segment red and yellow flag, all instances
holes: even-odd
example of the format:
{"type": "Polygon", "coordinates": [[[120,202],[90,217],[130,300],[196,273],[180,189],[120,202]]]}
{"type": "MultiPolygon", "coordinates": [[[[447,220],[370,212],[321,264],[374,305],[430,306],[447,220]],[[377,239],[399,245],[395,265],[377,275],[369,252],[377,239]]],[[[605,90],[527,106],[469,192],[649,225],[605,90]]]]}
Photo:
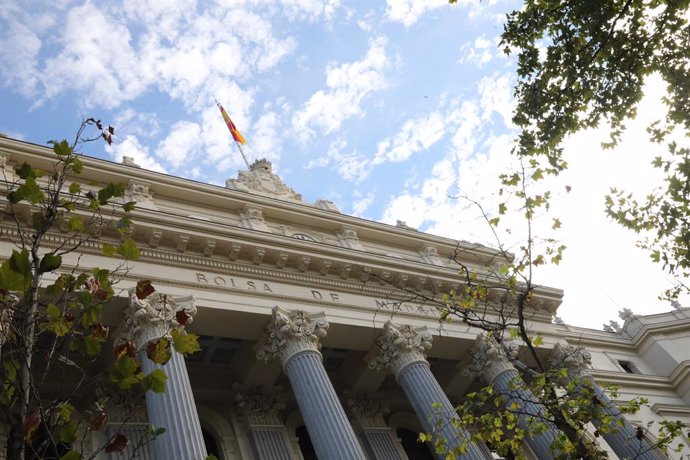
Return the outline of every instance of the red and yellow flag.
{"type": "Polygon", "coordinates": [[[224,120],[227,125],[234,140],[239,143],[245,145],[246,141],[234,124],[225,110],[219,103],[218,105],[224,120]]]}

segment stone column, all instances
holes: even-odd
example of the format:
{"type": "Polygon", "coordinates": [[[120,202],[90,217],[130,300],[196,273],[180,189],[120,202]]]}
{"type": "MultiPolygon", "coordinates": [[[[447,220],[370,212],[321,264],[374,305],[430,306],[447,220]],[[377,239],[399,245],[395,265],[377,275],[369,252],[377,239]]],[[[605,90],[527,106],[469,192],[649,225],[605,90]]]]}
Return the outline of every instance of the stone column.
{"type": "Polygon", "coordinates": [[[320,459],[364,460],[365,456],[323,366],[319,340],[326,335],[328,324],[323,314],[309,315],[302,311],[287,311],[274,306],[272,317],[266,329],[266,341],[257,354],[258,359],[268,360],[276,357],[280,358],[284,371],[288,378],[317,455],[320,459]]]}
{"type": "MultiPolygon", "coordinates": [[[[565,345],[556,344],[550,358],[550,364],[555,368],[565,368],[573,379],[577,379],[580,383],[575,391],[579,392],[589,398],[596,399],[601,406],[601,412],[614,418],[609,426],[610,432],[601,434],[619,458],[633,458],[641,460],[662,460],[666,458],[662,453],[652,447],[650,443],[644,438],[640,439],[636,438],[637,430],[625,417],[615,403],[608,397],[604,391],[586,371],[591,363],[591,354],[582,348],[565,345]]],[[[601,420],[596,419],[591,421],[595,427],[600,428],[602,424],[601,420]]]]}
{"type": "Polygon", "coordinates": [[[238,385],[234,388],[238,391],[235,396],[235,401],[249,436],[255,456],[260,460],[294,460],[286,435],[284,426],[279,415],[279,411],[284,408],[284,400],[279,390],[273,392],[265,390],[258,386],[250,389],[245,389],[238,385]]]}
{"type": "MultiPolygon", "coordinates": [[[[453,426],[452,421],[456,416],[455,410],[431,372],[425,353],[431,346],[432,338],[426,327],[397,326],[389,321],[384,326],[383,332],[376,342],[377,348],[375,358],[370,361],[369,367],[375,369],[387,369],[395,376],[396,380],[402,387],[415,412],[426,431],[433,434],[434,439],[443,441],[449,451],[463,445],[467,445],[467,451],[457,458],[471,460],[488,459],[492,458],[488,450],[470,441],[468,433],[453,426]]],[[[435,454],[437,458],[446,459],[445,454],[435,454]]]]}
{"type": "Polygon", "coordinates": [[[384,415],[390,411],[387,403],[381,399],[381,395],[368,395],[349,390],[345,391],[345,400],[356,424],[363,434],[364,440],[374,460],[407,460],[407,457],[391,428],[384,422],[384,415]]]}
{"type": "Polygon", "coordinates": [[[164,338],[171,340],[171,333],[173,329],[183,330],[185,325],[190,323],[196,311],[193,298],[188,298],[186,302],[179,304],[165,294],[154,292],[144,299],[139,299],[134,291],[130,298],[130,305],[125,318],[130,340],[134,343],[142,362],[142,371],[147,374],[158,368],[162,369],[168,377],[164,393],[160,394],[149,391],[145,394],[149,421],[155,427],[165,427],[166,431],[153,442],[155,458],[175,460],[204,460],[207,455],[197,411],[185,363],[184,358],[171,347],[171,359],[162,366],[151,361],[146,355],[146,347],[148,343],[164,338]]]}
{"type": "MultiPolygon", "coordinates": [[[[529,430],[532,423],[546,423],[546,431],[525,438],[525,441],[530,447],[539,459],[550,459],[555,458],[550,445],[558,438],[558,431],[554,425],[547,420],[546,410],[529,390],[525,389],[525,385],[516,368],[510,363],[508,354],[505,348],[494,339],[483,335],[478,335],[474,346],[470,353],[473,363],[463,370],[463,374],[479,375],[486,384],[491,386],[497,396],[503,396],[505,399],[504,403],[506,407],[516,407],[515,411],[519,417],[519,425],[521,429],[529,430]]],[[[516,356],[518,350],[513,347],[510,351],[516,356]]]]}

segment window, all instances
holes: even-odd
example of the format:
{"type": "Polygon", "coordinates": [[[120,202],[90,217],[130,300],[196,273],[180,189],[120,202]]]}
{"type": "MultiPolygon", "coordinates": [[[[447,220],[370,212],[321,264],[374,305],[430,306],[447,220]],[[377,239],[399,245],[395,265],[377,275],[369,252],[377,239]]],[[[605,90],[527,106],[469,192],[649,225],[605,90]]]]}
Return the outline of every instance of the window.
{"type": "Polygon", "coordinates": [[[639,370],[632,362],[624,360],[618,360],[618,363],[621,368],[627,373],[632,374],[642,374],[639,370]]]}
{"type": "Polygon", "coordinates": [[[316,240],[310,236],[302,233],[295,233],[290,237],[302,240],[315,242],[316,240]]]}
{"type": "Polygon", "coordinates": [[[304,460],[318,460],[307,430],[305,426],[301,426],[296,429],[296,435],[298,439],[299,448],[304,460]]]}
{"type": "Polygon", "coordinates": [[[404,451],[410,460],[433,460],[434,458],[430,451],[427,443],[420,443],[418,433],[401,428],[396,431],[396,434],[399,438],[404,451]]]}
{"type": "Polygon", "coordinates": [[[224,458],[220,454],[217,443],[213,435],[208,431],[202,428],[202,434],[204,442],[208,455],[215,455],[219,459],[224,458]]]}

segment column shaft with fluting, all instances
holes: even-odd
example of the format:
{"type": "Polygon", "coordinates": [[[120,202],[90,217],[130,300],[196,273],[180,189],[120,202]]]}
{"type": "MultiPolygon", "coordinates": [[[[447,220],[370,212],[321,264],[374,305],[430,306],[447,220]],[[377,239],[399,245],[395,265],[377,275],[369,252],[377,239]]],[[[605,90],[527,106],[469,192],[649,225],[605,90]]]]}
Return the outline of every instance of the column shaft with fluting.
{"type": "Polygon", "coordinates": [[[144,373],[149,373],[157,368],[163,369],[168,378],[164,393],[146,392],[146,402],[149,421],[155,428],[165,427],[166,431],[153,442],[153,448],[157,459],[183,460],[192,459],[204,460],[207,455],[197,411],[184,359],[182,355],[172,349],[172,358],[164,365],[157,365],[146,357],[142,358],[142,369],[144,373]]]}
{"type": "MultiPolygon", "coordinates": [[[[668,458],[657,449],[653,448],[647,439],[643,436],[638,436],[638,431],[622,413],[616,405],[606,394],[603,390],[586,371],[591,363],[591,354],[584,349],[556,344],[550,358],[552,366],[567,369],[570,376],[582,383],[574,390],[598,403],[603,413],[612,417],[612,421],[606,430],[601,430],[602,436],[614,452],[620,458],[633,458],[639,460],[663,460],[668,458]]],[[[600,419],[593,419],[592,424],[599,429],[604,425],[600,419]]]]}
{"type": "Polygon", "coordinates": [[[253,448],[258,460],[294,460],[290,452],[282,427],[252,427],[249,433],[253,448]]]}
{"type": "Polygon", "coordinates": [[[271,322],[266,329],[266,342],[257,354],[258,359],[269,359],[277,356],[281,359],[283,370],[288,378],[296,400],[318,458],[326,460],[365,460],[364,453],[323,366],[319,340],[326,335],[328,324],[323,315],[308,315],[302,311],[286,311],[274,306],[271,322]]]}
{"type": "Polygon", "coordinates": [[[345,390],[344,395],[347,409],[355,425],[361,433],[366,447],[373,460],[408,460],[392,429],[385,423],[384,415],[390,412],[389,405],[383,393],[374,394],[349,390],[345,390]]]}
{"type": "MultiPolygon", "coordinates": [[[[504,406],[517,414],[520,428],[529,432],[524,440],[530,447],[539,459],[549,460],[555,457],[552,446],[558,437],[559,431],[548,418],[546,410],[538,401],[531,391],[526,389],[518,371],[510,362],[507,349],[493,338],[481,334],[477,336],[474,346],[471,350],[472,362],[463,372],[468,374],[479,375],[485,383],[493,388],[495,394],[504,398],[504,406]]],[[[517,358],[518,347],[513,347],[510,352],[517,358]]]]}
{"type": "MultiPolygon", "coordinates": [[[[433,435],[434,441],[439,440],[450,451],[464,445],[465,452],[456,458],[464,460],[484,460],[493,458],[488,450],[471,441],[469,433],[454,426],[453,421],[457,416],[454,408],[431,372],[429,364],[424,354],[431,346],[431,336],[426,327],[416,328],[395,325],[389,321],[385,324],[383,333],[377,341],[376,357],[368,364],[372,368],[390,370],[403,389],[417,416],[425,430],[433,435]]],[[[435,453],[436,458],[445,459],[446,453],[435,453]]]]}
{"type": "Polygon", "coordinates": [[[158,393],[148,390],[145,395],[149,421],[155,428],[165,428],[165,432],[158,436],[151,444],[156,459],[177,460],[204,460],[207,455],[197,411],[184,358],[170,346],[171,357],[167,363],[160,365],[153,362],[146,355],[147,344],[163,340],[172,341],[171,333],[174,329],[184,334],[184,327],[191,322],[196,312],[193,297],[176,302],[170,297],[159,292],[154,292],[144,298],[139,298],[136,292],[130,294],[130,305],[125,316],[128,338],[134,344],[141,359],[143,372],[147,374],[157,369],[161,369],[166,373],[167,379],[164,393],[158,393]]]}

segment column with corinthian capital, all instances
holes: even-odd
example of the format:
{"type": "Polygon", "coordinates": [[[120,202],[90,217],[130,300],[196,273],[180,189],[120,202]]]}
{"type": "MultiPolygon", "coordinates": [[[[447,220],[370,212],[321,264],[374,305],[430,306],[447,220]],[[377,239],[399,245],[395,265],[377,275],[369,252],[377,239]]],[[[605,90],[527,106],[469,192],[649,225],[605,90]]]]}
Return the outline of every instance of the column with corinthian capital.
{"type": "Polygon", "coordinates": [[[162,366],[155,363],[146,356],[146,344],[164,337],[171,340],[171,332],[175,329],[183,329],[185,324],[189,324],[196,312],[193,298],[177,302],[165,294],[155,292],[143,299],[139,299],[133,291],[130,298],[130,305],[125,317],[130,339],[134,344],[141,359],[143,372],[147,374],[158,368],[162,369],[168,377],[164,393],[158,394],[151,391],[146,392],[146,402],[149,422],[156,428],[165,427],[166,431],[155,439],[153,443],[155,458],[174,460],[204,460],[207,455],[197,411],[185,363],[183,356],[171,348],[171,359],[162,366]]]}
{"type": "MultiPolygon", "coordinates": [[[[579,380],[580,384],[576,390],[596,401],[600,404],[603,413],[612,417],[610,425],[602,436],[619,458],[632,458],[640,460],[662,460],[666,458],[658,449],[654,449],[644,437],[637,438],[637,430],[625,417],[617,406],[596,382],[586,371],[591,362],[591,353],[581,348],[556,343],[549,360],[552,367],[565,368],[571,377],[579,380]]],[[[591,422],[597,428],[603,427],[601,420],[596,419],[591,422]]]]}
{"type": "Polygon", "coordinates": [[[364,460],[365,456],[323,366],[319,340],[326,335],[328,324],[323,314],[309,315],[302,311],[287,311],[274,306],[271,319],[266,330],[266,340],[257,354],[258,359],[268,360],[277,357],[281,360],[283,369],[289,380],[299,408],[318,458],[333,460],[364,460]]]}
{"type": "Polygon", "coordinates": [[[403,449],[392,430],[385,422],[383,416],[389,412],[388,404],[376,395],[369,395],[355,392],[351,390],[346,390],[345,399],[350,412],[363,435],[366,444],[371,454],[375,460],[408,460],[403,449]]]}
{"type": "Polygon", "coordinates": [[[284,408],[284,399],[279,389],[272,391],[260,387],[244,388],[238,384],[233,386],[236,391],[235,399],[240,415],[249,435],[253,451],[258,460],[294,460],[286,434],[284,425],[279,415],[279,411],[284,408]]]}
{"type": "MultiPolygon", "coordinates": [[[[396,380],[402,387],[416,414],[426,431],[433,434],[435,440],[442,440],[449,451],[465,444],[466,452],[457,458],[464,460],[483,460],[492,458],[489,450],[469,441],[470,434],[453,426],[452,421],[456,416],[455,410],[432,373],[425,354],[426,350],[430,349],[432,338],[426,327],[399,326],[388,321],[384,326],[383,332],[376,343],[377,347],[375,358],[370,361],[369,367],[376,369],[387,369],[395,376],[396,380]]],[[[446,454],[435,454],[437,458],[446,459],[446,454]]]]}
{"type": "Polygon", "coordinates": [[[462,371],[466,374],[479,375],[485,383],[491,386],[496,394],[505,397],[505,407],[514,407],[518,415],[520,429],[529,430],[531,424],[545,424],[545,431],[526,437],[525,441],[535,453],[539,459],[548,459],[555,458],[550,445],[558,438],[558,431],[554,425],[547,420],[547,414],[545,409],[531,392],[526,389],[517,369],[510,363],[507,350],[494,339],[480,334],[477,338],[474,346],[470,353],[473,363],[462,371]]]}

